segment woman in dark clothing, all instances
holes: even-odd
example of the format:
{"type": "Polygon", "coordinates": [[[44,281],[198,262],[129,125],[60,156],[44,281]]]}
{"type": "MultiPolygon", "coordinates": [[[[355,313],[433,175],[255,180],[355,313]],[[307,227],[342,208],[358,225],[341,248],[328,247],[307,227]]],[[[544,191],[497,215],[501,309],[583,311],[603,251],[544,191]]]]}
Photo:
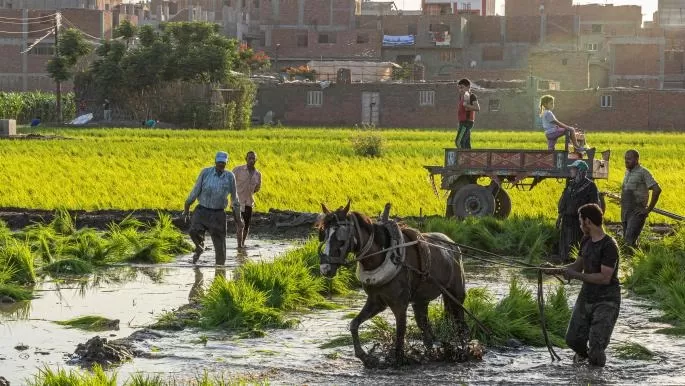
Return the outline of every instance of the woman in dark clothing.
{"type": "Polygon", "coordinates": [[[578,209],[583,205],[592,203],[600,205],[598,189],[594,182],[587,177],[588,167],[587,163],[581,160],[577,160],[569,165],[571,176],[567,181],[566,187],[559,201],[558,210],[557,228],[561,231],[559,243],[559,258],[563,261],[568,261],[571,249],[578,246],[583,235],[580,226],[578,215],[578,209]]]}

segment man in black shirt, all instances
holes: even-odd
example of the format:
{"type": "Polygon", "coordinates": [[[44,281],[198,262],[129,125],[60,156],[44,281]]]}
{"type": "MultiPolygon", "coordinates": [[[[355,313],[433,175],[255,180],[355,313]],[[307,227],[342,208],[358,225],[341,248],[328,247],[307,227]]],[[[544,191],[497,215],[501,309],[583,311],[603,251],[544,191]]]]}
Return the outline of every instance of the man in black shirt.
{"type": "Polygon", "coordinates": [[[596,366],[604,366],[606,362],[605,351],[608,345],[618,316],[621,299],[619,282],[617,277],[619,262],[619,249],[615,240],[603,231],[603,212],[597,204],[588,204],[578,208],[580,226],[584,236],[581,242],[579,255],[574,263],[561,267],[543,269],[548,274],[563,274],[565,278],[581,280],[583,285],[576,301],[566,335],[566,344],[575,351],[574,362],[589,359],[590,364],[596,366]]]}

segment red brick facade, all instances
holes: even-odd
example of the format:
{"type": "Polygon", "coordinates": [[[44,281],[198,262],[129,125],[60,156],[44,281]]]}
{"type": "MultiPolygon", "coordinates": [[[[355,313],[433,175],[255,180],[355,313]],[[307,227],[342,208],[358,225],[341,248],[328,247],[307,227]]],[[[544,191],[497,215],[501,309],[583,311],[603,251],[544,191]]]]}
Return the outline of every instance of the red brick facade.
{"type": "MultiPolygon", "coordinates": [[[[255,110],[255,115],[263,116],[270,109],[274,114],[274,119],[288,125],[333,126],[351,126],[362,122],[362,92],[379,92],[379,127],[433,127],[456,128],[457,84],[447,84],[361,84],[343,85],[334,84],[323,90],[316,84],[291,84],[261,87],[258,92],[258,105],[255,110]],[[322,93],[321,106],[307,106],[307,95],[309,91],[322,93]],[[434,105],[420,106],[420,92],[433,92],[434,105]]],[[[555,115],[565,122],[576,125],[588,131],[637,130],[685,130],[685,91],[616,89],[565,91],[550,91],[531,93],[520,89],[476,90],[480,102],[481,110],[476,117],[476,127],[486,129],[532,130],[537,128],[539,98],[542,94],[553,94],[556,99],[555,115]]],[[[546,145],[541,131],[541,146],[546,145]]]]}

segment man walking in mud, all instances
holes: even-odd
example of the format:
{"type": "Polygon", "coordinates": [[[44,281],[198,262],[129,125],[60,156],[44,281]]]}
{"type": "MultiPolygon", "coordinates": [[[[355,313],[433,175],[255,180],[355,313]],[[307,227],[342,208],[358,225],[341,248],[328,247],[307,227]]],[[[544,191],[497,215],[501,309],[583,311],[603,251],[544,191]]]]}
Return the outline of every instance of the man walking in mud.
{"type": "Polygon", "coordinates": [[[620,287],[618,279],[619,249],[616,241],[603,230],[603,212],[597,204],[587,204],[579,208],[578,212],[581,229],[584,235],[580,245],[580,252],[575,262],[565,266],[552,268],[543,268],[543,272],[550,274],[563,274],[566,279],[576,279],[582,281],[582,286],[574,307],[565,338],[569,347],[575,351],[574,362],[578,363],[587,360],[590,365],[602,367],[606,364],[605,351],[609,343],[619,312],[621,300],[620,287]]]}
{"type": "Polygon", "coordinates": [[[639,151],[632,149],[625,153],[625,162],[626,172],[623,181],[621,193],[621,217],[624,239],[627,245],[633,248],[637,248],[639,237],[644,226],[648,215],[653,210],[657,203],[661,192],[661,188],[650,172],[639,164],[639,151]],[[650,189],[652,191],[651,200],[649,196],[650,189]]]}
{"type": "Polygon", "coordinates": [[[253,209],[255,203],[254,198],[254,194],[260,190],[261,186],[261,173],[257,170],[255,166],[257,159],[255,151],[248,151],[246,155],[246,164],[238,166],[233,170],[236,180],[238,196],[240,197],[240,209],[241,215],[244,225],[242,228],[237,228],[237,239],[239,248],[243,248],[248,235],[253,209]]]}
{"type": "Polygon", "coordinates": [[[240,203],[236,188],[235,177],[233,173],[225,170],[228,159],[228,154],[222,151],[218,151],[215,158],[215,166],[205,168],[201,171],[193,188],[185,202],[184,209],[182,216],[188,220],[190,207],[194,201],[198,199],[198,205],[194,211],[189,234],[195,246],[192,262],[196,264],[204,248],[204,240],[205,232],[209,231],[214,246],[216,265],[224,265],[226,258],[226,214],[225,210],[228,205],[228,197],[230,193],[234,218],[237,228],[242,228],[242,221],[240,217],[240,203]]]}

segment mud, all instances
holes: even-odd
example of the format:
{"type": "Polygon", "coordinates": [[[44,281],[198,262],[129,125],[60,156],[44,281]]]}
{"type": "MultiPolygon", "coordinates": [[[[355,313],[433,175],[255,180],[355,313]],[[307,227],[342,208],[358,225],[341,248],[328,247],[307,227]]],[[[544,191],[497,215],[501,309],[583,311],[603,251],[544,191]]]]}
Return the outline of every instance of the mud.
{"type": "MultiPolygon", "coordinates": [[[[278,239],[299,239],[307,237],[312,234],[318,213],[300,212],[285,210],[271,209],[267,212],[253,212],[250,232],[263,238],[278,239]]],[[[111,222],[120,222],[129,215],[143,222],[154,222],[158,215],[159,210],[149,209],[142,209],[133,211],[116,210],[101,210],[95,211],[73,210],[69,212],[76,217],[76,227],[90,227],[104,230],[111,222]]],[[[54,216],[55,211],[6,207],[0,209],[0,219],[6,222],[11,229],[15,230],[23,228],[35,222],[50,222],[54,216]]],[[[161,210],[172,217],[174,225],[187,232],[190,225],[183,220],[180,211],[161,210]]],[[[651,231],[658,235],[665,235],[673,232],[673,225],[665,223],[650,224],[651,231]]],[[[438,216],[430,216],[428,217],[396,217],[395,220],[411,222],[420,225],[429,218],[438,216]]],[[[621,223],[607,223],[606,227],[616,234],[621,234],[621,223]]],[[[227,216],[229,234],[235,233],[235,224],[232,216],[227,216]]]]}

